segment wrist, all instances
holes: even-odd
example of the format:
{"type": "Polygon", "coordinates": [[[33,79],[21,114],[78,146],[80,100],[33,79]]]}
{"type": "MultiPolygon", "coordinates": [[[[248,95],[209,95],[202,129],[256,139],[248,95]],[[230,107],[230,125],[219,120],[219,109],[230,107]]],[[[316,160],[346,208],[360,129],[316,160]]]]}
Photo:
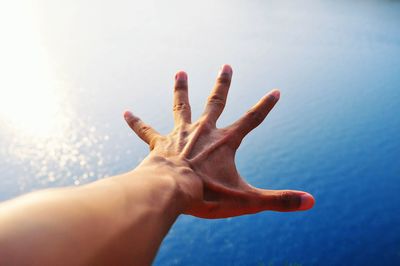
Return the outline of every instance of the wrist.
{"type": "Polygon", "coordinates": [[[150,155],[142,161],[142,163],[133,170],[125,174],[118,177],[114,181],[122,182],[126,188],[132,187],[134,191],[138,183],[146,183],[145,187],[150,190],[149,192],[158,197],[165,197],[165,201],[169,202],[171,210],[177,212],[178,215],[183,213],[195,202],[202,198],[203,190],[202,183],[200,179],[189,166],[187,163],[179,159],[167,158],[159,156],[150,155]]]}
{"type": "Polygon", "coordinates": [[[183,212],[190,207],[193,203],[203,199],[203,183],[199,177],[190,166],[189,163],[177,157],[168,157],[153,155],[151,154],[146,157],[138,167],[133,170],[133,172],[146,172],[146,175],[154,176],[161,179],[168,180],[168,181],[173,189],[176,197],[181,204],[180,212],[183,212]]]}

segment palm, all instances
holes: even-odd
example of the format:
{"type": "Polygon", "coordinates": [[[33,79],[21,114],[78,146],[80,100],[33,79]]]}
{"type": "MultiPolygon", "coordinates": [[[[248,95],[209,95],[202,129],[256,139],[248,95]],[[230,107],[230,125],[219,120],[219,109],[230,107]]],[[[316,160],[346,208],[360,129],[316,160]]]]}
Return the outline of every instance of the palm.
{"type": "Polygon", "coordinates": [[[224,65],[219,75],[215,86],[208,100],[204,113],[196,122],[192,123],[188,94],[187,77],[185,72],[178,72],[175,79],[174,94],[174,115],[175,125],[174,130],[164,137],[129,112],[125,112],[125,118],[132,129],[146,142],[150,145],[151,152],[150,156],[154,155],[172,159],[179,165],[187,165],[191,171],[187,172],[188,178],[195,178],[199,180],[202,188],[199,198],[193,201],[192,206],[187,210],[187,214],[208,218],[221,218],[259,212],[265,210],[288,211],[303,210],[311,208],[314,202],[312,196],[304,192],[287,190],[283,191],[264,190],[252,187],[239,175],[234,162],[235,153],[242,140],[247,134],[261,123],[279,99],[279,91],[275,90],[266,95],[240,119],[228,127],[220,129],[216,128],[216,122],[223,110],[225,105],[232,74],[230,66],[224,65]]]}

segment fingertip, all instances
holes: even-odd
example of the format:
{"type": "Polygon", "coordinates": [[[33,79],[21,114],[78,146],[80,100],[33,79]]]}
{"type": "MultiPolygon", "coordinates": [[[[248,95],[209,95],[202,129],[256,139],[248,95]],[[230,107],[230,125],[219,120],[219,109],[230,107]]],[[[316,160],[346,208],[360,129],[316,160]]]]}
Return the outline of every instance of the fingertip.
{"type": "Polygon", "coordinates": [[[127,110],[124,113],[124,118],[126,122],[130,125],[134,124],[135,123],[140,119],[134,115],[133,114],[131,111],[127,110]]]}
{"type": "Polygon", "coordinates": [[[123,114],[123,115],[126,120],[131,117],[133,116],[132,112],[128,110],[125,110],[123,114]]]}
{"type": "Polygon", "coordinates": [[[221,66],[219,73],[219,75],[225,74],[229,74],[228,75],[232,76],[233,71],[231,66],[229,64],[225,64],[221,66]]]}
{"type": "Polygon", "coordinates": [[[188,77],[186,72],[182,70],[178,71],[175,75],[175,80],[178,81],[187,81],[188,77]]]}
{"type": "Polygon", "coordinates": [[[280,93],[279,89],[275,89],[273,90],[268,94],[272,95],[275,99],[275,100],[279,100],[280,98],[280,93]]]}
{"type": "Polygon", "coordinates": [[[314,206],[315,202],[315,201],[314,197],[310,194],[309,193],[305,193],[300,196],[301,201],[300,205],[299,210],[306,210],[310,209],[314,206]]]}

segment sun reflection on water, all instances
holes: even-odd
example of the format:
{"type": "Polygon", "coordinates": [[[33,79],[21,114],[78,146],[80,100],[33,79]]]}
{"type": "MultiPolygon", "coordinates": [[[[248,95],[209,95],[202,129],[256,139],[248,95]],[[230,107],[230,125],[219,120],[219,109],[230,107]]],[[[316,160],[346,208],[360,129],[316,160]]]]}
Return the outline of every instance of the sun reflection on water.
{"type": "Polygon", "coordinates": [[[34,176],[22,177],[19,183],[22,190],[26,187],[45,186],[50,182],[73,183],[77,185],[86,179],[94,178],[99,175],[95,170],[102,162],[101,145],[98,144],[105,138],[99,136],[95,127],[88,127],[87,122],[75,115],[68,89],[68,84],[60,81],[54,71],[40,37],[40,33],[33,8],[28,2],[4,1],[0,6],[0,19],[2,38],[0,49],[0,133],[7,138],[0,139],[1,143],[0,157],[6,158],[10,156],[16,157],[26,171],[27,175],[34,173],[34,176]]]}

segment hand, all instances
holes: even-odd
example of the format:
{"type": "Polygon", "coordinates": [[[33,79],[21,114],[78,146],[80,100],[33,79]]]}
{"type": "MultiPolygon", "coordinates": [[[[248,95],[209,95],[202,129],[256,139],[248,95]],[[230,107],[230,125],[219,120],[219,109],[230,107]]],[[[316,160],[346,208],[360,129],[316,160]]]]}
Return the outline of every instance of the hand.
{"type": "Polygon", "coordinates": [[[161,135],[151,127],[128,111],[123,114],[128,124],[139,137],[149,145],[151,151],[148,157],[141,165],[157,168],[157,164],[167,164],[174,169],[174,178],[187,197],[187,203],[183,213],[205,218],[222,218],[254,213],[266,210],[281,211],[283,212],[305,210],[312,208],[315,199],[311,195],[305,192],[289,190],[267,190],[256,188],[247,183],[239,174],[235,165],[235,154],[243,138],[263,121],[279,99],[281,93],[277,90],[273,90],[267,94],[243,116],[230,126],[223,128],[216,128],[216,122],[225,106],[232,75],[232,68],[228,65],[224,65],[220,71],[215,85],[208,99],[204,112],[196,122],[191,122],[191,110],[188,97],[188,87],[187,74],[182,71],[178,72],[175,77],[173,111],[175,124],[172,132],[165,136],[161,135]]]}

